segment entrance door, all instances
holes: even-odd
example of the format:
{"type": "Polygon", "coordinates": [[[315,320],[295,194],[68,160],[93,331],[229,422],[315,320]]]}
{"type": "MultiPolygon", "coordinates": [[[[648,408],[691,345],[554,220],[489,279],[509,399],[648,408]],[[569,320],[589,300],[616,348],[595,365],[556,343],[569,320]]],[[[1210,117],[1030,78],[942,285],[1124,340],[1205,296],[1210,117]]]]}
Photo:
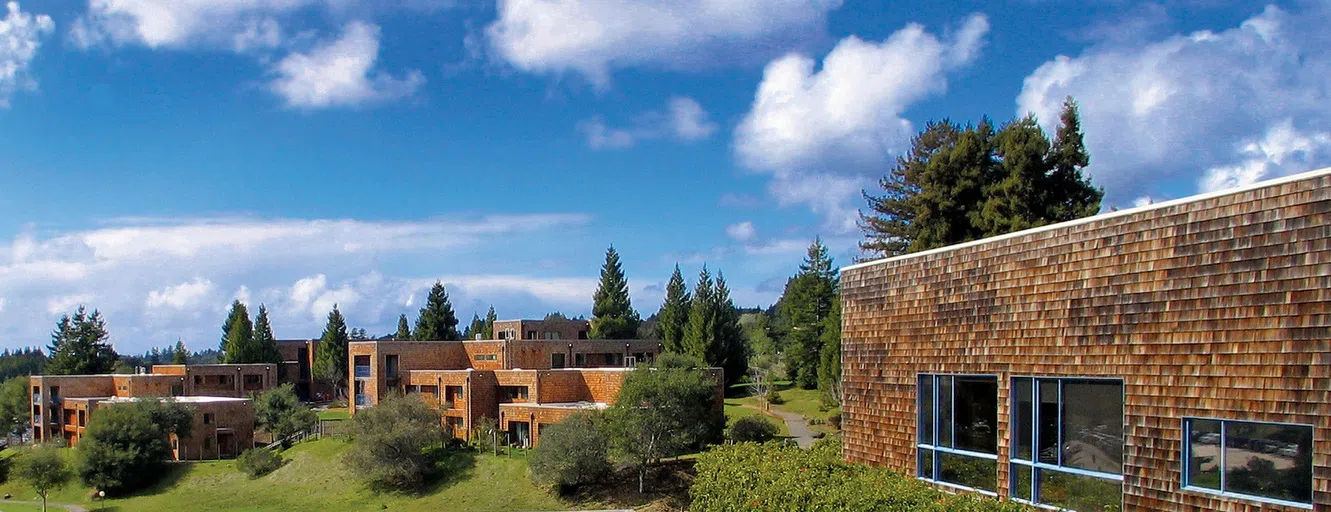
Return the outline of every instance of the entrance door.
{"type": "Polygon", "coordinates": [[[217,432],[217,440],[218,458],[230,458],[236,456],[236,443],[234,434],[229,432],[217,432]]]}
{"type": "Polygon", "coordinates": [[[521,447],[531,447],[530,423],[524,422],[510,421],[508,430],[512,438],[513,443],[521,447]]]}

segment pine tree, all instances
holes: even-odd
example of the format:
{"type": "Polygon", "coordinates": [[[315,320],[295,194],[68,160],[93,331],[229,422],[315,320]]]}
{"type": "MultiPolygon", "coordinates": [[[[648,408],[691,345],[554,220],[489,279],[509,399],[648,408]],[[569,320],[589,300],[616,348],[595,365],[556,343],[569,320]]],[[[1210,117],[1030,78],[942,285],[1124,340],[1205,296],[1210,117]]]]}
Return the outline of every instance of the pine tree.
{"type": "Polygon", "coordinates": [[[172,364],[181,365],[188,364],[189,354],[183,341],[184,340],[178,340],[177,344],[176,344],[172,353],[172,364]]]}
{"type": "Polygon", "coordinates": [[[811,389],[817,386],[823,339],[822,335],[826,319],[831,313],[834,303],[839,300],[837,293],[839,281],[825,246],[816,238],[809,248],[799,273],[788,281],[782,296],[778,301],[777,309],[784,332],[784,344],[787,348],[786,365],[801,387],[811,389]]]}
{"type": "Polygon", "coordinates": [[[485,323],[483,333],[483,338],[489,340],[496,339],[494,329],[494,325],[497,320],[497,315],[493,306],[491,304],[485,318],[485,323]]]}
{"type": "Polygon", "coordinates": [[[457,329],[458,321],[443,284],[437,280],[429,292],[426,305],[420,309],[413,335],[415,340],[440,341],[460,340],[460,334],[457,329]]]}
{"type": "Polygon", "coordinates": [[[912,140],[911,150],[897,159],[897,164],[880,181],[881,197],[864,193],[871,212],[861,214],[860,226],[866,237],[859,245],[868,256],[890,256],[940,247],[1087,216],[1098,212],[1103,194],[1081,172],[1089,162],[1075,102],[1070,97],[1065,102],[1056,139],[1052,145],[1033,116],[1012,120],[996,132],[988,119],[982,119],[979,125],[962,127],[946,120],[930,124],[912,140]]]}
{"type": "Polygon", "coordinates": [[[249,352],[244,363],[280,363],[282,359],[279,348],[271,327],[268,313],[265,305],[261,304],[255,320],[253,334],[249,352]]]}
{"type": "Polygon", "coordinates": [[[119,357],[108,342],[109,333],[106,329],[104,320],[97,309],[91,315],[87,314],[84,306],[80,305],[72,316],[64,314],[57,323],[57,328],[52,334],[52,342],[48,350],[51,356],[43,370],[46,374],[59,375],[76,375],[109,373],[114,370],[119,357]]]}
{"type": "Polygon", "coordinates": [[[593,298],[593,314],[590,337],[594,339],[636,339],[640,319],[638,313],[633,310],[627,287],[627,282],[620,261],[620,257],[611,245],[607,250],[605,262],[601,270],[601,279],[593,298]]]}
{"type": "Polygon", "coordinates": [[[714,323],[716,346],[711,352],[715,355],[708,361],[710,365],[723,368],[724,378],[727,385],[737,382],[739,378],[747,373],[749,351],[744,334],[739,322],[740,316],[731,298],[729,289],[722,273],[718,269],[713,300],[713,310],[716,316],[714,323]]]}
{"type": "Polygon", "coordinates": [[[345,319],[335,304],[332,310],[328,315],[328,319],[317,349],[313,372],[315,377],[333,387],[339,395],[344,393],[348,376],[347,360],[348,356],[347,349],[349,335],[345,319]]]}
{"type": "Polygon", "coordinates": [[[226,321],[222,327],[223,334],[219,348],[221,352],[221,362],[227,364],[235,364],[244,363],[250,352],[253,342],[253,325],[248,316],[248,311],[246,305],[237,299],[232,304],[226,321]]]}
{"type": "Polygon", "coordinates": [[[397,333],[393,336],[395,340],[407,340],[412,339],[412,334],[409,325],[408,319],[405,314],[401,314],[398,321],[397,333]]]}
{"type": "Polygon", "coordinates": [[[482,339],[488,339],[483,336],[485,325],[485,321],[481,319],[478,315],[474,314],[472,320],[464,332],[463,339],[469,340],[474,338],[478,335],[482,335],[482,339]]]}
{"type": "Polygon", "coordinates": [[[657,321],[655,331],[667,352],[683,352],[683,338],[689,324],[690,296],[678,265],[676,264],[674,271],[666,287],[666,295],[661,307],[656,316],[657,321]]]}
{"type": "Polygon", "coordinates": [[[820,365],[818,374],[819,380],[819,389],[823,391],[824,400],[828,405],[839,406],[841,402],[840,388],[841,370],[841,304],[839,299],[834,301],[828,316],[824,320],[821,341],[820,365]]]}
{"type": "Polygon", "coordinates": [[[688,327],[681,341],[681,352],[700,360],[710,362],[710,356],[717,344],[716,333],[716,309],[714,282],[705,264],[700,272],[697,284],[691,300],[688,318],[688,327]]]}

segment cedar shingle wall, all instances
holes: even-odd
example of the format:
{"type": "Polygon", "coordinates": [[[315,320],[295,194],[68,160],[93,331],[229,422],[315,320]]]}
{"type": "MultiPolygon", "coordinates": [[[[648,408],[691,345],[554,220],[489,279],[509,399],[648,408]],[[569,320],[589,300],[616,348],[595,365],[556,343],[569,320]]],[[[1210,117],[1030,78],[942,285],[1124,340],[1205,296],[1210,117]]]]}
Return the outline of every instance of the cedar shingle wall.
{"type": "Polygon", "coordinates": [[[1019,375],[1116,377],[1125,380],[1124,510],[1283,511],[1287,508],[1181,490],[1181,417],[1190,416],[1314,424],[1314,499],[1318,511],[1331,509],[1331,294],[1331,177],[1317,177],[929,254],[848,269],[843,274],[844,447],[847,458],[915,474],[915,379],[919,372],[999,375],[999,489],[1007,492],[1010,377],[1019,375]]]}

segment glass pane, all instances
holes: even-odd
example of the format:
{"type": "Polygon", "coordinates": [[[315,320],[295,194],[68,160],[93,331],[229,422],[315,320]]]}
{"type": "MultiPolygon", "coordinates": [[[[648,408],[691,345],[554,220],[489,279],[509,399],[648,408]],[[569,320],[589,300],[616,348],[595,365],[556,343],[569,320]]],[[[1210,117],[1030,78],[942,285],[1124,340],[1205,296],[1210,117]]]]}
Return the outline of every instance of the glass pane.
{"type": "Polygon", "coordinates": [[[938,452],[939,480],[945,482],[972,488],[997,492],[997,461],[943,452],[938,452]]]}
{"type": "Polygon", "coordinates": [[[933,468],[933,451],[926,449],[918,449],[917,451],[919,476],[928,479],[934,479],[933,468]]]}
{"type": "Polygon", "coordinates": [[[954,409],[955,413],[955,448],[965,450],[993,454],[997,454],[997,434],[996,430],[998,409],[997,402],[998,390],[997,379],[993,377],[955,377],[954,381],[955,393],[954,409]]]}
{"type": "Polygon", "coordinates": [[[1013,488],[1010,493],[1012,497],[1025,500],[1031,500],[1031,486],[1032,480],[1031,467],[1018,464],[1011,464],[1010,469],[1013,488]]]}
{"type": "Polygon", "coordinates": [[[1221,490],[1220,483],[1220,448],[1221,432],[1220,422],[1216,420],[1189,420],[1190,429],[1188,481],[1186,485],[1217,490],[1221,490]]]}
{"type": "Polygon", "coordinates": [[[952,447],[952,377],[948,376],[939,376],[937,381],[938,383],[938,446],[952,447]]]}
{"type": "Polygon", "coordinates": [[[1040,400],[1038,414],[1038,437],[1037,442],[1039,463],[1058,464],[1058,424],[1059,418],[1058,395],[1058,381],[1038,381],[1040,400]]]}
{"type": "Polygon", "coordinates": [[[1065,381],[1063,387],[1062,465],[1086,470],[1118,474],[1122,473],[1123,441],[1123,394],[1122,383],[1115,382],[1065,381]]]}
{"type": "Polygon", "coordinates": [[[933,445],[933,436],[933,377],[929,375],[920,375],[917,389],[919,408],[919,444],[933,445]]]}
{"type": "Polygon", "coordinates": [[[1277,425],[1240,422],[1227,422],[1225,442],[1225,491],[1298,502],[1311,503],[1312,465],[1312,430],[1311,426],[1277,425]]]}
{"type": "Polygon", "coordinates": [[[1065,509],[1080,512],[1103,512],[1107,510],[1122,510],[1122,484],[1118,481],[1084,476],[1056,471],[1040,469],[1038,472],[1040,480],[1039,503],[1056,506],[1065,509]]]}
{"type": "Polygon", "coordinates": [[[1016,438],[1014,442],[1015,450],[1014,454],[1017,459],[1032,460],[1033,410],[1032,378],[1019,378],[1014,380],[1015,407],[1013,424],[1016,438]]]}

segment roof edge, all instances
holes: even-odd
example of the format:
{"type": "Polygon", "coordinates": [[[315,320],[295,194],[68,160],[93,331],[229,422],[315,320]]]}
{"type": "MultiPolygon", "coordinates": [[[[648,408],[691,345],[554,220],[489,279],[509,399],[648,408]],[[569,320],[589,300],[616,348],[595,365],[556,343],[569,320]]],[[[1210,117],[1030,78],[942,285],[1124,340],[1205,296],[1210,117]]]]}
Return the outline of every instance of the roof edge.
{"type": "Polygon", "coordinates": [[[1073,220],[946,246],[928,250],[873,260],[841,267],[841,272],[887,263],[907,260],[1000,241],[1032,234],[1085,224],[1119,217],[1247,192],[1263,188],[1331,175],[1331,167],[1318,169],[1258,182],[1243,186],[1179,198],[1143,206],[1108,212],[1073,220]]]}

